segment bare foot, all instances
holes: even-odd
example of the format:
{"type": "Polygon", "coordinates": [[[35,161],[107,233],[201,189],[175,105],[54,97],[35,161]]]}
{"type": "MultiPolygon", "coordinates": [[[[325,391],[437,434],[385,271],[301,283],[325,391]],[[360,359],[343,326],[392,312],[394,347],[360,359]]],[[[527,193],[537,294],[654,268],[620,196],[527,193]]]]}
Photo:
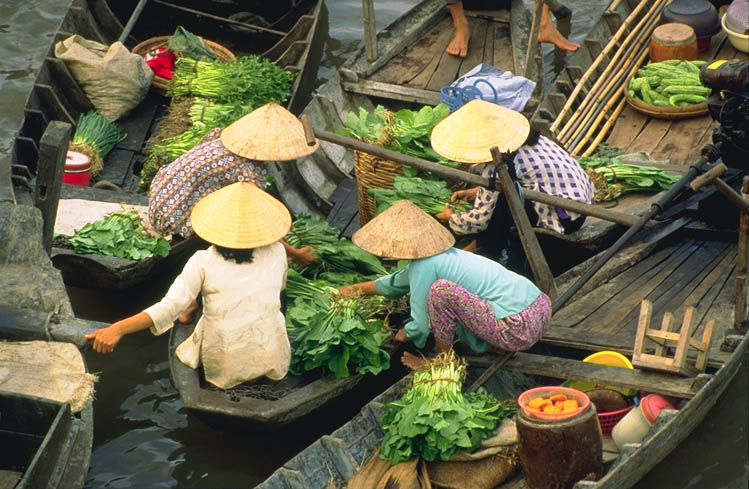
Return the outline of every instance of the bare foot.
{"type": "Polygon", "coordinates": [[[470,31],[467,19],[463,11],[462,2],[457,2],[459,3],[450,4],[449,9],[452,17],[455,30],[453,38],[446,48],[446,52],[449,54],[460,57],[466,57],[468,50],[468,44],[470,37],[470,31]]]}
{"type": "Polygon", "coordinates": [[[403,365],[414,370],[422,370],[425,366],[427,362],[427,358],[419,357],[408,352],[404,352],[401,358],[401,361],[403,365]]]}
{"type": "Polygon", "coordinates": [[[576,51],[580,48],[580,44],[570,41],[563,36],[549,19],[543,19],[539,25],[538,42],[543,43],[552,43],[558,48],[567,51],[576,51]]]}

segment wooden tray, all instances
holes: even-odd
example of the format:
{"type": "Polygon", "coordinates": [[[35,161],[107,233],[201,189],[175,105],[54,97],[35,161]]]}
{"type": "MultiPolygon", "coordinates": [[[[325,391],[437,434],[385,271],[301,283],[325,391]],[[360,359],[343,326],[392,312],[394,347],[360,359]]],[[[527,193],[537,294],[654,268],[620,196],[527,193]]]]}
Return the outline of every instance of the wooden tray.
{"type": "Polygon", "coordinates": [[[648,116],[661,119],[680,119],[700,116],[708,113],[708,108],[707,103],[703,103],[682,107],[664,107],[647,104],[630,96],[626,87],[629,86],[630,76],[625,83],[624,95],[626,100],[631,107],[641,113],[648,116]]]}

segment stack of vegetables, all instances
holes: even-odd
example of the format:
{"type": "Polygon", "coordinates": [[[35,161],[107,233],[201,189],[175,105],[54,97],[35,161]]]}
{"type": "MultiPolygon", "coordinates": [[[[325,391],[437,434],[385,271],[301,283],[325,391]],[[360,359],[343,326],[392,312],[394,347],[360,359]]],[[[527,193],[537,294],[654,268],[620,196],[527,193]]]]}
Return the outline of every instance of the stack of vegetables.
{"type": "Polygon", "coordinates": [[[148,234],[142,224],[139,214],[132,210],[123,210],[112,213],[97,221],[90,223],[75,231],[73,236],[68,239],[68,243],[72,246],[75,252],[81,254],[99,254],[134,260],[142,260],[157,255],[165,257],[169,254],[171,248],[168,242],[162,237],[154,237],[148,234]]]}
{"type": "MultiPolygon", "coordinates": [[[[403,109],[393,113],[379,105],[371,113],[360,107],[358,115],[350,111],[343,126],[337,130],[337,134],[352,137],[367,142],[380,145],[390,150],[456,168],[460,165],[444,159],[431,148],[430,136],[434,126],[450,114],[447,104],[440,104],[434,107],[424,106],[418,111],[403,109]]],[[[417,170],[410,167],[404,167],[404,176],[417,176],[417,170]]]]}
{"type": "Polygon", "coordinates": [[[605,147],[603,152],[599,152],[593,156],[579,158],[579,163],[586,172],[596,188],[595,201],[600,202],[614,199],[626,193],[643,191],[650,192],[657,192],[668,189],[679,180],[679,176],[670,175],[662,169],[646,166],[622,163],[617,157],[621,150],[612,150],[605,147]]]}
{"type": "Polygon", "coordinates": [[[94,111],[80,115],[69,149],[84,154],[90,158],[91,164],[90,172],[93,177],[97,176],[103,168],[103,161],[115,146],[126,137],[115,124],[111,122],[104,116],[94,111]]]}
{"type": "Polygon", "coordinates": [[[627,89],[630,96],[646,104],[664,107],[682,107],[706,102],[707,98],[711,93],[712,89],[701,84],[699,73],[701,66],[705,65],[706,61],[690,61],[673,59],[649,64],[638,70],[637,75],[630,79],[627,89]]]}
{"type": "Polygon", "coordinates": [[[380,449],[381,458],[388,460],[394,465],[418,456],[429,462],[437,460],[447,461],[454,454],[460,451],[472,451],[477,449],[482,441],[494,435],[501,419],[514,415],[514,408],[500,402],[483,390],[468,394],[462,392],[466,366],[452,351],[438,355],[430,361],[425,369],[414,374],[412,386],[401,399],[387,404],[381,422],[384,434],[380,449]]]}
{"type": "Polygon", "coordinates": [[[284,70],[266,59],[252,55],[248,55],[231,62],[207,61],[198,61],[183,56],[177,59],[169,94],[173,97],[195,97],[189,113],[193,126],[179,135],[167,138],[154,145],[141,173],[140,185],[143,190],[147,190],[158,169],[191,149],[211,129],[227,126],[249,112],[267,103],[274,102],[281,104],[289,97],[295,74],[284,70]]]}
{"type": "Polygon", "coordinates": [[[287,296],[293,298],[293,303],[286,311],[287,330],[292,340],[293,355],[289,371],[297,375],[313,371],[324,373],[331,372],[338,378],[348,377],[352,371],[361,374],[377,374],[390,367],[390,355],[381,348],[390,335],[382,320],[374,317],[384,311],[384,299],[379,296],[346,296],[339,294],[337,289],[320,280],[313,281],[292,270],[288,271],[286,289],[287,296]]]}
{"type": "Polygon", "coordinates": [[[465,201],[449,202],[453,192],[448,188],[446,182],[441,180],[424,179],[419,177],[394,177],[393,189],[370,188],[366,191],[374,197],[377,205],[375,215],[379,215],[383,211],[400,200],[409,200],[429,214],[436,214],[443,211],[447,201],[454,212],[461,212],[471,208],[471,204],[465,201]]]}
{"type": "Polygon", "coordinates": [[[323,279],[333,286],[342,286],[364,281],[371,280],[388,273],[378,258],[356,246],[349,240],[344,238],[338,239],[340,232],[332,227],[322,218],[301,214],[293,221],[292,228],[286,237],[287,243],[297,248],[302,246],[313,245],[315,256],[321,261],[320,265],[302,268],[301,273],[307,276],[323,279]]]}

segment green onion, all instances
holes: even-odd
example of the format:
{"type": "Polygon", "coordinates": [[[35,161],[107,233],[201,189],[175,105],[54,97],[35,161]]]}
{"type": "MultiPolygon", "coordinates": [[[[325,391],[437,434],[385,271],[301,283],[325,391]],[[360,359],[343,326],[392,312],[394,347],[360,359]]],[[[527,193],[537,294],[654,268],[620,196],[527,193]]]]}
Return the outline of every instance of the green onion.
{"type": "Polygon", "coordinates": [[[91,173],[95,176],[103,169],[103,161],[113,148],[127,136],[121,130],[104,116],[94,111],[80,115],[71,143],[71,150],[82,152],[91,158],[91,173]],[[85,149],[90,148],[94,154],[85,149]]]}

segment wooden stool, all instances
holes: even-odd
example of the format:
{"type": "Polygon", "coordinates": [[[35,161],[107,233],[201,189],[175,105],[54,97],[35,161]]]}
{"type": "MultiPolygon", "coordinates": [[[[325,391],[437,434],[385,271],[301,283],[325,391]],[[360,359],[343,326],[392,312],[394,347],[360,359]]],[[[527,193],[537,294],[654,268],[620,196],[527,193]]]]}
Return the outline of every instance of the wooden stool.
{"type": "Polygon", "coordinates": [[[685,312],[680,332],[671,332],[671,326],[674,315],[670,312],[665,312],[660,330],[649,328],[652,312],[652,301],[642,300],[637,331],[635,339],[632,363],[636,367],[674,373],[691,377],[705,371],[715,322],[711,320],[706,323],[701,340],[691,338],[693,330],[692,319],[695,312],[695,307],[689,307],[685,312]],[[686,365],[687,353],[690,346],[699,352],[694,366],[686,365]],[[646,340],[654,341],[657,345],[654,354],[645,353],[646,340]],[[675,353],[673,358],[668,358],[668,348],[675,346],[675,353]]]}

